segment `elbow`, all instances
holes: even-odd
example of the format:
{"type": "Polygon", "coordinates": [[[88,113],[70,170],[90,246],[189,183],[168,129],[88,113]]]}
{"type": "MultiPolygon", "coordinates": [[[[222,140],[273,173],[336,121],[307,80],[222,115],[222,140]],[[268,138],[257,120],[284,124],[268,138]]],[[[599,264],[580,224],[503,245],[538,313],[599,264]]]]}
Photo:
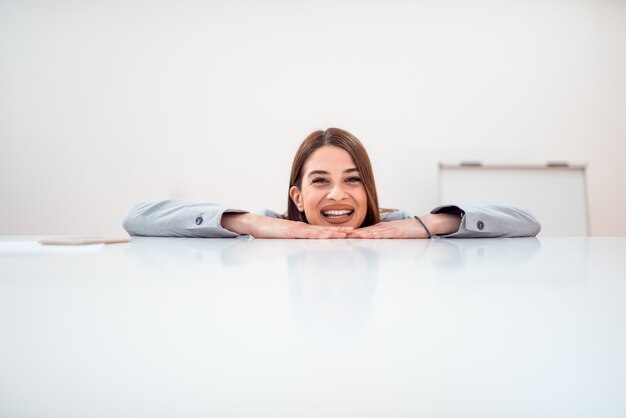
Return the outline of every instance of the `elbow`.
{"type": "Polygon", "coordinates": [[[537,221],[535,220],[530,234],[529,236],[533,237],[537,235],[538,235],[541,230],[541,224],[537,221]]]}
{"type": "Polygon", "coordinates": [[[123,227],[129,235],[134,236],[138,235],[135,226],[135,218],[131,212],[124,218],[123,223],[122,222],[123,227]]]}
{"type": "Polygon", "coordinates": [[[526,225],[521,229],[525,232],[520,236],[530,237],[534,237],[540,233],[541,229],[541,225],[537,218],[535,217],[533,213],[526,209],[520,209],[521,215],[522,215],[520,219],[526,225]]]}
{"type": "Polygon", "coordinates": [[[538,235],[541,230],[541,225],[540,223],[533,214],[529,213],[527,214],[528,224],[528,232],[527,236],[532,237],[538,235]]]}
{"type": "Polygon", "coordinates": [[[167,207],[171,201],[165,200],[157,200],[141,203],[131,209],[127,216],[124,219],[122,225],[129,235],[134,236],[170,236],[159,227],[159,218],[162,218],[168,210],[167,207]]]}
{"type": "Polygon", "coordinates": [[[144,204],[139,204],[130,210],[124,219],[122,224],[127,233],[132,236],[137,236],[144,235],[142,232],[142,226],[145,223],[142,221],[144,213],[144,204]]]}

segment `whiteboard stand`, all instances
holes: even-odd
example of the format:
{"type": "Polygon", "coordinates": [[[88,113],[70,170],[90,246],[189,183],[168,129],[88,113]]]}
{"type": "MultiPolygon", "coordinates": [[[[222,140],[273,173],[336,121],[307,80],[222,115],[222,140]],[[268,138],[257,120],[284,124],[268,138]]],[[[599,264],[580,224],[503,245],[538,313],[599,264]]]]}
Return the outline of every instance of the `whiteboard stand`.
{"type": "Polygon", "coordinates": [[[589,236],[589,220],[586,179],[586,164],[570,164],[563,162],[555,162],[544,164],[483,164],[479,162],[465,162],[457,164],[439,163],[439,180],[440,204],[464,204],[507,203],[530,210],[542,224],[541,236],[589,236]]]}

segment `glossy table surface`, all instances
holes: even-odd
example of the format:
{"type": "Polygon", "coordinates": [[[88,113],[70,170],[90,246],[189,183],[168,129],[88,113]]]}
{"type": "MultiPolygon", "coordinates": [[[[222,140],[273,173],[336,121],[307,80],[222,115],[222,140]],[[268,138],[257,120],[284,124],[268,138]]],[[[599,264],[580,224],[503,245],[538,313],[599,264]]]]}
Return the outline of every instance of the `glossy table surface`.
{"type": "Polygon", "coordinates": [[[0,417],[518,417],[626,417],[626,238],[547,238],[447,240],[268,240],[136,238],[130,243],[63,251],[34,250],[19,246],[12,237],[0,238],[0,417]]]}

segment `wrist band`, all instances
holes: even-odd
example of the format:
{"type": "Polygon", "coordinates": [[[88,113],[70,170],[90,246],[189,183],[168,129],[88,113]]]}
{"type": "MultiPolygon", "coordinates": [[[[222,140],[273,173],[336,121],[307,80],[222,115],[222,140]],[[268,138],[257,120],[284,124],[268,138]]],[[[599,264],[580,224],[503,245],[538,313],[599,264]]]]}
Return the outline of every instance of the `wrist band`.
{"type": "Polygon", "coordinates": [[[415,220],[416,218],[422,226],[426,232],[427,233],[429,240],[432,236],[432,235],[430,231],[425,224],[418,216],[414,216],[415,220]]]}

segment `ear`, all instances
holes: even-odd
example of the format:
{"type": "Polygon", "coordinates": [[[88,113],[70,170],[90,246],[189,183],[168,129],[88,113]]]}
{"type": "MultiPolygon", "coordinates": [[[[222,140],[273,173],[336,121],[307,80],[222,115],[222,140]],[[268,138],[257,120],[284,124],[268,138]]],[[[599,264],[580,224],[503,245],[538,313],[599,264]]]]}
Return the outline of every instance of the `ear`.
{"type": "Polygon", "coordinates": [[[300,212],[304,212],[304,208],[302,200],[302,195],[300,191],[296,186],[292,186],[289,191],[289,193],[290,197],[300,212]]]}

